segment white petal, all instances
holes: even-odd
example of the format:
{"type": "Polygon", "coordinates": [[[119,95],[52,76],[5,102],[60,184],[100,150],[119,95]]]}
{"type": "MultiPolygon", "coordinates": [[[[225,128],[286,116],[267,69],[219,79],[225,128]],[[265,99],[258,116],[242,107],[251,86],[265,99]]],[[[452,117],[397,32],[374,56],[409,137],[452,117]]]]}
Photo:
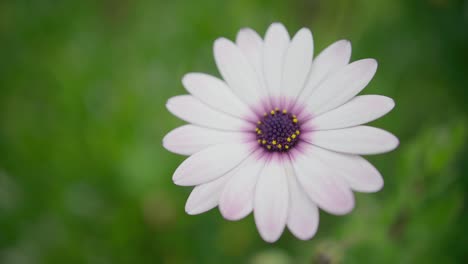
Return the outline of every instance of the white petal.
{"type": "Polygon", "coordinates": [[[370,81],[376,72],[377,66],[377,62],[373,59],[364,59],[362,60],[356,61],[344,67],[335,73],[329,76],[322,82],[308,99],[307,106],[310,112],[314,115],[318,115],[341,105],[349,100],[360,92],[370,81]]]}
{"type": "Polygon", "coordinates": [[[188,92],[207,105],[217,110],[237,117],[244,118],[253,114],[247,105],[240,100],[229,88],[225,82],[207,74],[201,73],[189,73],[184,76],[182,80],[184,86],[188,92]]]}
{"type": "Polygon", "coordinates": [[[287,165],[287,175],[290,198],[288,218],[287,225],[290,231],[298,238],[304,240],[311,239],[315,234],[317,230],[319,222],[319,213],[318,208],[307,195],[297,181],[297,178],[291,164],[287,165]]]}
{"type": "Polygon", "coordinates": [[[255,71],[239,48],[233,43],[227,39],[223,38],[220,38],[215,41],[214,48],[214,54],[217,66],[224,79],[232,90],[236,94],[245,102],[250,106],[256,104],[260,99],[260,93],[258,89],[260,85],[255,71]]]}
{"type": "Polygon", "coordinates": [[[268,90],[271,96],[279,96],[281,89],[281,83],[283,68],[283,63],[285,54],[288,47],[290,38],[288,33],[286,29],[282,24],[278,23],[273,23],[268,29],[265,36],[264,47],[263,65],[264,69],[264,75],[268,90]]]}
{"type": "Polygon", "coordinates": [[[282,164],[278,160],[274,160],[267,163],[261,173],[256,186],[254,202],[254,215],[256,224],[260,234],[263,239],[268,242],[274,242],[280,238],[286,224],[288,213],[288,200],[289,198],[287,182],[285,171],[282,164]]]}
{"type": "Polygon", "coordinates": [[[207,183],[196,186],[192,191],[187,201],[185,206],[185,210],[188,214],[193,215],[203,213],[210,210],[218,205],[218,201],[222,191],[226,183],[230,178],[232,173],[231,172],[217,179],[207,183]]]}
{"type": "Polygon", "coordinates": [[[224,143],[241,143],[247,140],[246,134],[242,132],[237,132],[225,131],[210,129],[192,125],[184,125],[173,130],[166,135],[163,140],[163,146],[168,150],[175,153],[183,155],[191,155],[203,149],[212,145],[224,143]]]}
{"type": "Polygon", "coordinates": [[[301,94],[301,98],[308,98],[313,91],[317,88],[318,84],[328,76],[348,64],[351,56],[351,43],[346,40],[340,40],[330,45],[319,54],[314,60],[311,67],[310,74],[304,89],[301,94]]]}
{"type": "Polygon", "coordinates": [[[284,63],[281,95],[282,94],[286,96],[286,97],[295,99],[303,88],[311,67],[313,54],[313,43],[312,34],[309,29],[303,28],[297,32],[290,43],[285,56],[284,63]]]}
{"type": "Polygon", "coordinates": [[[260,93],[262,97],[268,97],[268,91],[266,90],[266,86],[264,77],[263,72],[263,41],[261,37],[253,30],[249,28],[242,28],[238,33],[236,39],[236,44],[244,54],[247,59],[253,67],[256,73],[257,77],[259,81],[260,87],[258,87],[260,93]]]}
{"type": "Polygon", "coordinates": [[[226,185],[221,195],[219,202],[219,207],[220,211],[225,218],[229,220],[238,220],[243,218],[251,212],[253,208],[253,201],[255,190],[255,188],[259,174],[264,165],[263,160],[254,155],[252,155],[242,163],[236,173],[229,181],[226,185]]]}
{"type": "Polygon", "coordinates": [[[365,159],[357,155],[339,153],[312,146],[311,149],[322,161],[330,166],[337,171],[341,177],[343,177],[348,184],[353,190],[361,192],[374,192],[378,191],[382,188],[384,183],[381,175],[376,168],[365,159]]]}
{"type": "Polygon", "coordinates": [[[363,95],[361,96],[357,96],[348,102],[341,106],[312,119],[310,122],[314,130],[324,130],[349,127],[364,124],[377,119],[386,114],[391,110],[392,110],[395,104],[391,98],[378,95],[363,95]]]}
{"type": "Polygon", "coordinates": [[[303,144],[305,152],[297,155],[292,162],[299,182],[310,198],[322,209],[332,214],[340,215],[349,213],[354,207],[354,197],[352,192],[345,181],[340,177],[338,177],[333,169],[318,159],[318,158],[308,147],[303,144]]]}
{"type": "Polygon", "coordinates": [[[190,123],[201,126],[225,130],[232,130],[236,131],[245,130],[251,125],[246,121],[217,111],[209,107],[190,95],[181,95],[170,98],[167,103],[166,106],[171,113],[180,118],[190,123]]]}
{"type": "Polygon", "coordinates": [[[369,154],[377,154],[391,151],[397,147],[399,143],[398,139],[390,133],[382,129],[366,126],[357,126],[355,127],[332,130],[327,130],[315,131],[302,135],[301,134],[301,139],[321,147],[335,151],[353,154],[360,154],[364,155],[369,154]]]}
{"type": "Polygon", "coordinates": [[[235,167],[252,152],[252,145],[247,143],[242,144],[221,144],[212,146],[194,154],[185,160],[176,170],[173,176],[173,180],[175,184],[183,186],[190,186],[208,182],[221,176],[235,167]]]}

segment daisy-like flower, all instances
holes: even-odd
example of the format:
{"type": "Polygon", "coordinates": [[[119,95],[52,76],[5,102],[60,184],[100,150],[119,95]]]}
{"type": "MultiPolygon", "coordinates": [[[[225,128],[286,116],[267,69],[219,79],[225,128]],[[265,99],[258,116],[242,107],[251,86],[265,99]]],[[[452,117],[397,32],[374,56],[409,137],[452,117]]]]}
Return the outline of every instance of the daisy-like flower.
{"type": "Polygon", "coordinates": [[[305,240],[313,237],[318,227],[319,219],[319,208],[331,214],[340,215],[347,214],[353,209],[355,202],[352,191],[365,192],[376,192],[382,188],[383,180],[379,172],[370,163],[360,156],[387,152],[396,148],[399,142],[395,136],[381,129],[362,125],[388,113],[394,106],[394,101],[390,98],[378,95],[357,95],[371,80],[377,70],[377,62],[373,59],[363,59],[350,63],[351,45],[348,40],[340,40],[330,45],[313,59],[313,39],[310,29],[302,28],[291,39],[283,24],[275,23],[268,28],[264,40],[252,29],[241,29],[234,43],[224,38],[217,39],[214,44],[214,57],[223,80],[203,73],[189,73],[182,78],[183,85],[190,94],[172,97],[166,104],[170,112],[189,123],[170,132],[163,140],[164,147],[172,152],[189,156],[176,170],[173,176],[174,183],[183,186],[195,186],[188,199],[185,209],[188,214],[199,214],[218,206],[223,217],[229,220],[239,220],[253,212],[256,225],[261,236],[267,243],[278,240],[286,226],[297,238],[305,240]]]}

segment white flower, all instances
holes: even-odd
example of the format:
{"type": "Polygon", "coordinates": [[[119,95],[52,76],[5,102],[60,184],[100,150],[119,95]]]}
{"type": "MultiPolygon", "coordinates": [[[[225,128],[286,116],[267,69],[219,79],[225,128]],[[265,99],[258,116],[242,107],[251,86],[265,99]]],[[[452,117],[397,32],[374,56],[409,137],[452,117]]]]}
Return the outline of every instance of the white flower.
{"type": "Polygon", "coordinates": [[[367,95],[355,96],[369,83],[378,68],[375,59],[364,59],[349,63],[352,45],[345,39],[332,44],[313,59],[313,39],[309,29],[303,27],[291,40],[283,24],[275,23],[268,28],[264,41],[255,31],[248,29],[240,30],[234,43],[224,38],[217,39],[214,44],[214,58],[224,81],[204,73],[190,73],[184,76],[182,81],[189,94],[173,97],[166,104],[170,112],[189,123],[170,132],[163,140],[164,147],[172,152],[190,156],[178,167],[173,176],[175,184],[183,186],[196,186],[190,195],[185,208],[188,214],[199,214],[218,206],[222,215],[229,220],[239,220],[253,212],[256,224],[260,234],[265,241],[274,242],[279,238],[286,226],[299,239],[310,239],[315,235],[319,221],[318,208],[335,215],[342,215],[351,212],[355,203],[352,191],[375,192],[382,188],[383,180],[379,172],[367,161],[359,155],[376,154],[391,151],[398,146],[398,138],[383,130],[361,125],[387,114],[394,106],[394,100],[378,95],[367,95]]]}

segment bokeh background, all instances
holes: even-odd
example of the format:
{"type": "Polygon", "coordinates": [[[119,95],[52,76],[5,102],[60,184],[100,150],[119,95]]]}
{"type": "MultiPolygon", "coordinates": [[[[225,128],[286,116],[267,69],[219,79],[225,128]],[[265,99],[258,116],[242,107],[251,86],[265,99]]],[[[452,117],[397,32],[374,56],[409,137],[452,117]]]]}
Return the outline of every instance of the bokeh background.
{"type": "Polygon", "coordinates": [[[189,1],[110,0],[100,1],[0,0],[0,263],[11,264],[47,263],[342,263],[468,263],[468,215],[467,211],[468,135],[468,0],[364,0],[302,1],[250,0],[226,1],[207,0],[189,1]],[[379,61],[378,73],[364,93],[383,94],[395,99],[397,106],[389,115],[372,124],[395,133],[401,140],[400,148],[390,154],[369,157],[385,178],[385,188],[377,194],[357,194],[357,208],[344,218],[322,213],[319,231],[313,240],[304,242],[296,239],[288,232],[275,244],[263,243],[256,230],[252,216],[238,222],[224,221],[217,209],[198,216],[189,216],[183,211],[190,189],[173,185],[171,178],[173,171],[184,158],[165,151],[160,144],[165,133],[182,124],[164,108],[168,97],[184,93],[180,80],[184,73],[196,71],[218,75],[212,55],[212,42],[221,35],[233,40],[239,28],[249,26],[263,34],[271,22],[282,21],[292,34],[305,25],[313,30],[317,52],[336,40],[344,38],[352,40],[354,60],[371,56],[379,61]]]}

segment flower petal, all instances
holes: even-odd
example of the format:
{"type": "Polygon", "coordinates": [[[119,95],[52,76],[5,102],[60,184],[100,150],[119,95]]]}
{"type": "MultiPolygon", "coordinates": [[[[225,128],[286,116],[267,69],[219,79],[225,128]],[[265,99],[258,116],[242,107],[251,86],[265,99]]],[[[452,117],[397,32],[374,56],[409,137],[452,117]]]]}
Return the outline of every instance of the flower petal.
{"type": "Polygon", "coordinates": [[[351,56],[351,43],[347,40],[340,40],[330,45],[319,54],[314,60],[312,64],[309,77],[305,86],[301,94],[301,98],[308,98],[322,80],[323,80],[328,76],[348,64],[351,56]]]}
{"type": "Polygon", "coordinates": [[[311,239],[315,234],[317,230],[319,222],[319,213],[318,208],[307,195],[298,182],[293,167],[288,160],[288,166],[286,167],[289,191],[290,196],[289,197],[290,201],[287,225],[290,231],[298,238],[304,240],[311,239]]]}
{"type": "Polygon", "coordinates": [[[314,131],[301,135],[301,139],[320,147],[335,151],[353,154],[359,154],[363,155],[370,154],[378,154],[388,152],[393,150],[398,146],[399,142],[397,138],[392,134],[382,129],[366,126],[357,126],[355,127],[332,130],[328,130],[314,131]]]}
{"type": "Polygon", "coordinates": [[[303,88],[311,67],[313,54],[313,43],[312,34],[308,28],[303,28],[297,32],[290,43],[285,56],[282,81],[282,88],[281,93],[286,97],[295,99],[303,88]]]}
{"type": "Polygon", "coordinates": [[[254,202],[254,216],[257,227],[262,238],[266,241],[271,243],[279,239],[283,231],[286,224],[288,213],[288,200],[289,198],[287,182],[285,171],[282,164],[278,159],[268,161],[261,173],[256,186],[254,202]]]}
{"type": "Polygon", "coordinates": [[[260,93],[258,89],[260,85],[254,69],[239,48],[229,40],[224,38],[220,38],[215,41],[214,48],[214,54],[217,67],[224,79],[235,94],[250,106],[256,103],[260,100],[260,93]]]}
{"type": "Polygon", "coordinates": [[[244,161],[239,167],[235,174],[227,183],[220,197],[219,206],[220,211],[224,217],[229,220],[238,220],[243,218],[251,212],[253,208],[253,203],[255,188],[259,174],[265,164],[257,155],[252,155],[244,161]]]}
{"type": "Polygon", "coordinates": [[[234,170],[230,171],[224,176],[218,178],[218,179],[196,186],[192,191],[187,201],[185,206],[185,210],[188,214],[193,215],[203,213],[210,210],[218,205],[218,201],[224,187],[226,183],[231,177],[234,170]]]}
{"type": "Polygon", "coordinates": [[[247,143],[241,144],[221,144],[212,146],[194,154],[185,160],[176,170],[173,176],[173,180],[175,184],[183,186],[190,186],[208,182],[221,176],[235,167],[251,153],[253,149],[251,144],[247,143]]]}
{"type": "Polygon", "coordinates": [[[376,168],[365,159],[360,156],[340,153],[335,152],[313,146],[310,147],[314,152],[322,161],[330,166],[338,172],[353,190],[361,192],[374,192],[378,191],[382,188],[384,183],[381,175],[376,168]]]}
{"type": "Polygon", "coordinates": [[[245,118],[253,115],[253,114],[249,107],[238,98],[229,88],[225,82],[215,77],[202,73],[189,73],[184,76],[182,80],[184,86],[188,92],[205,104],[219,111],[241,118],[245,118]]]}
{"type": "Polygon", "coordinates": [[[237,131],[246,130],[250,124],[246,121],[217,111],[209,107],[190,95],[181,95],[170,98],[167,103],[166,106],[171,113],[180,118],[190,123],[201,126],[224,130],[232,130],[237,131]]]}
{"type": "Polygon", "coordinates": [[[377,95],[363,95],[361,96],[357,96],[348,102],[341,106],[314,118],[310,121],[314,130],[324,130],[342,128],[350,127],[364,124],[377,119],[388,113],[395,105],[394,101],[388,97],[377,95]]]}
{"type": "Polygon", "coordinates": [[[352,192],[345,181],[341,178],[337,176],[335,171],[331,167],[320,161],[311,148],[307,144],[303,144],[305,153],[297,154],[293,160],[293,164],[299,183],[313,201],[322,209],[332,214],[341,215],[349,213],[354,207],[354,197],[352,192]]]}
{"type": "Polygon", "coordinates": [[[199,151],[212,145],[226,143],[239,143],[244,142],[248,139],[246,133],[238,132],[224,131],[205,128],[193,125],[184,125],[173,130],[166,135],[163,140],[163,146],[168,150],[175,153],[183,155],[191,155],[199,151]]]}
{"type": "Polygon", "coordinates": [[[283,65],[284,57],[286,53],[290,40],[289,35],[285,27],[280,23],[273,23],[268,29],[265,36],[264,45],[263,63],[265,80],[267,85],[268,90],[271,96],[276,97],[280,96],[281,86],[281,82],[283,70],[283,65]]]}
{"type": "Polygon", "coordinates": [[[242,28],[238,33],[236,39],[236,43],[239,48],[253,67],[255,71],[260,85],[258,89],[263,99],[268,96],[268,92],[266,88],[265,80],[263,72],[263,41],[256,31],[249,28],[242,28]]]}
{"type": "Polygon", "coordinates": [[[344,67],[336,72],[336,73],[329,76],[320,84],[307,101],[307,105],[309,112],[316,116],[327,111],[335,108],[343,104],[359,93],[370,81],[376,72],[377,66],[377,62],[373,59],[365,59],[356,61],[344,67]]]}

